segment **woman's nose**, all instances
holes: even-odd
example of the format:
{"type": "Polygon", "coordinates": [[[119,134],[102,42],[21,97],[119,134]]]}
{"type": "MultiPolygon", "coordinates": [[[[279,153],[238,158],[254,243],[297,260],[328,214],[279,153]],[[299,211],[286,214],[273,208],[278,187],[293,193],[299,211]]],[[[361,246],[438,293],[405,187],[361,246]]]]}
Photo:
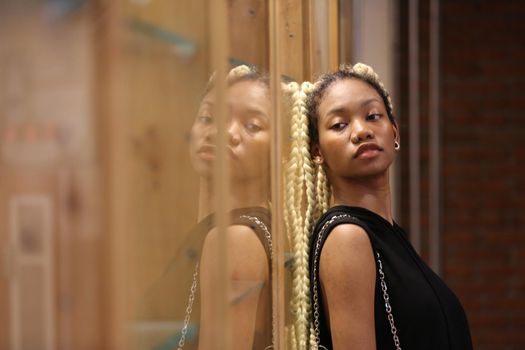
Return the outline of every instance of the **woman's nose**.
{"type": "Polygon", "coordinates": [[[205,130],[205,139],[210,143],[215,143],[217,133],[217,129],[216,125],[208,125],[205,130]]]}
{"type": "Polygon", "coordinates": [[[230,146],[237,146],[241,141],[240,128],[237,122],[236,121],[232,121],[227,125],[227,130],[228,142],[230,146]]]}
{"type": "Polygon", "coordinates": [[[352,143],[357,144],[365,141],[374,138],[374,135],[372,131],[366,123],[362,121],[354,121],[352,124],[352,132],[351,139],[352,143]]]}

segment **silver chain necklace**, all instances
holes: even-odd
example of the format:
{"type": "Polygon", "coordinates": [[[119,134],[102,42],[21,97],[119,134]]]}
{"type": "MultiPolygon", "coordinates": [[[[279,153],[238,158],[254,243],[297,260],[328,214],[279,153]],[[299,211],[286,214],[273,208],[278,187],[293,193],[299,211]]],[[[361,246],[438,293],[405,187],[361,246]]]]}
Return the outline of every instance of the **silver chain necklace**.
{"type": "Polygon", "coordinates": [[[247,219],[251,221],[262,229],[265,235],[268,244],[270,256],[270,259],[274,258],[273,257],[273,249],[271,233],[267,227],[258,217],[245,215],[241,215],[240,218],[242,218],[247,219]]]}
{"type": "MultiPolygon", "coordinates": [[[[327,227],[335,221],[342,218],[349,218],[353,219],[354,217],[348,214],[342,214],[334,216],[323,225],[317,238],[315,247],[313,265],[314,272],[313,277],[313,290],[314,310],[313,314],[314,318],[314,329],[316,342],[319,346],[320,340],[320,319],[319,292],[317,286],[317,273],[320,256],[321,243],[327,227]]],[[[395,346],[396,346],[396,350],[401,350],[400,342],[395,325],[391,306],[389,301],[389,297],[385,280],[385,276],[380,258],[380,254],[376,252],[380,282],[388,320],[390,324],[390,328],[395,346]]]]}
{"type": "MultiPolygon", "coordinates": [[[[192,309],[198,283],[198,278],[199,264],[197,261],[193,275],[192,283],[190,289],[190,293],[189,297],[182,329],[181,330],[181,338],[179,339],[178,346],[177,350],[183,350],[185,343],[186,335],[188,330],[189,322],[191,317],[192,309]]],[[[240,218],[248,219],[250,221],[254,223],[262,229],[265,235],[268,244],[270,256],[270,260],[272,260],[273,256],[272,239],[271,234],[268,228],[259,218],[252,216],[245,215],[241,215],[240,218]]],[[[274,313],[272,311],[272,344],[274,343],[275,329],[274,325],[275,325],[274,313]]],[[[272,345],[266,348],[271,348],[274,346],[272,345]]]]}
{"type": "Polygon", "coordinates": [[[194,269],[192,284],[190,289],[190,293],[189,297],[182,329],[181,330],[181,338],[179,339],[178,346],[177,350],[182,350],[184,345],[190,319],[192,311],[192,308],[194,300],[198,282],[197,278],[198,276],[199,262],[197,262],[195,266],[195,271],[194,269]]]}

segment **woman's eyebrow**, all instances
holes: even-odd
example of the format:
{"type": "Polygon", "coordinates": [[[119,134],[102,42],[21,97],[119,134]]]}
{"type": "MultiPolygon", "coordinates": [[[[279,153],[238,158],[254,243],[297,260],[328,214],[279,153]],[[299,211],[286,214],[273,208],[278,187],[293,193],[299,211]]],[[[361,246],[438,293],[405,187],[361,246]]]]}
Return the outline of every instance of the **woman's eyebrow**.
{"type": "Polygon", "coordinates": [[[254,107],[249,107],[245,109],[243,113],[250,116],[254,116],[261,117],[269,121],[270,119],[267,113],[262,109],[261,109],[254,107]]]}
{"type": "Polygon", "coordinates": [[[344,106],[336,106],[328,111],[325,116],[327,117],[336,114],[334,115],[340,114],[346,112],[346,107],[344,106]]]}
{"type": "MultiPolygon", "coordinates": [[[[332,115],[336,115],[341,114],[346,112],[347,110],[346,106],[336,106],[331,109],[326,113],[326,117],[328,117],[332,115]]],[[[376,103],[380,103],[382,102],[378,99],[374,97],[365,100],[360,103],[360,107],[362,108],[368,106],[369,104],[376,103]]]]}
{"type": "Polygon", "coordinates": [[[361,107],[364,107],[370,104],[376,102],[376,103],[380,103],[382,102],[378,99],[374,97],[367,99],[361,103],[361,107]]]}
{"type": "Polygon", "coordinates": [[[265,119],[269,121],[269,119],[270,119],[268,115],[265,111],[258,109],[250,109],[247,111],[251,114],[254,114],[265,119]]]}

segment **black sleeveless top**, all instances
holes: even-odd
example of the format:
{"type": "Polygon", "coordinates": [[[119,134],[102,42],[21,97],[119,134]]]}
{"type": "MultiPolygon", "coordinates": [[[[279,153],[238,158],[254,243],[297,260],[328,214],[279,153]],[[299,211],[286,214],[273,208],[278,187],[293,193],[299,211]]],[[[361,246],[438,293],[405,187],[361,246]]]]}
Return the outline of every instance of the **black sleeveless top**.
{"type": "MultiPolygon", "coordinates": [[[[332,348],[331,336],[322,302],[318,263],[316,271],[313,271],[313,261],[318,240],[321,248],[334,227],[340,224],[352,223],[362,227],[367,233],[371,241],[373,249],[380,254],[397,332],[402,350],[430,350],[435,349],[466,350],[473,349],[466,315],[457,297],[433,271],[423,262],[410,243],[404,230],[396,224],[392,225],[380,215],[366,209],[341,205],[330,209],[319,219],[312,236],[310,258],[310,280],[313,281],[316,274],[319,297],[320,343],[328,349],[332,348]],[[321,229],[331,218],[343,214],[350,215],[352,218],[342,217],[328,224],[323,236],[319,238],[321,229]]],[[[395,349],[394,343],[382,293],[378,273],[376,273],[375,301],[374,306],[376,342],[377,349],[395,349]]],[[[313,297],[313,284],[311,289],[313,297]]]]}

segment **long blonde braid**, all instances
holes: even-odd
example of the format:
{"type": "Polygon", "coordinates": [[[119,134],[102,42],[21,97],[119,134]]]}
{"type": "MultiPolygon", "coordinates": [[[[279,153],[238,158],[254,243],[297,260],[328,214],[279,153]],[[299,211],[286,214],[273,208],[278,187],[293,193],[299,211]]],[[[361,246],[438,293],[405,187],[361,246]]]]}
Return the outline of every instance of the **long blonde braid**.
{"type": "Polygon", "coordinates": [[[292,344],[300,349],[306,348],[301,345],[301,334],[304,333],[304,322],[301,321],[303,310],[302,303],[304,303],[300,294],[296,292],[302,284],[302,278],[304,274],[299,263],[301,259],[300,253],[303,243],[302,237],[303,217],[302,212],[304,167],[303,166],[302,147],[304,134],[301,130],[301,108],[302,92],[299,84],[293,82],[288,85],[288,89],[291,94],[292,106],[291,110],[290,135],[291,139],[290,154],[287,166],[285,183],[287,230],[289,239],[294,257],[294,261],[292,267],[292,290],[291,307],[293,318],[293,325],[290,333],[293,335],[292,344]]]}
{"type": "Polygon", "coordinates": [[[310,342],[310,325],[311,315],[309,273],[308,262],[310,237],[315,217],[314,213],[318,211],[316,204],[316,174],[310,154],[310,142],[308,130],[308,121],[306,113],[306,104],[307,94],[313,90],[313,84],[306,82],[300,86],[296,83],[291,83],[288,88],[292,93],[292,108],[290,128],[291,132],[291,138],[290,157],[288,161],[285,181],[286,185],[286,221],[288,235],[294,256],[294,262],[292,272],[293,281],[291,306],[294,319],[293,327],[290,332],[292,348],[307,349],[310,342]]]}
{"type": "Polygon", "coordinates": [[[304,309],[304,314],[301,320],[304,324],[300,340],[308,344],[310,349],[318,349],[315,340],[311,314],[310,289],[309,262],[310,240],[313,227],[320,211],[318,206],[320,202],[317,200],[318,184],[316,170],[311,156],[309,130],[308,129],[308,119],[306,111],[306,98],[314,89],[314,85],[308,82],[304,82],[301,86],[303,94],[301,101],[301,115],[300,119],[302,134],[302,152],[304,172],[304,180],[306,191],[306,206],[302,236],[302,244],[299,263],[302,273],[302,285],[298,290],[304,298],[301,303],[304,309]]]}

